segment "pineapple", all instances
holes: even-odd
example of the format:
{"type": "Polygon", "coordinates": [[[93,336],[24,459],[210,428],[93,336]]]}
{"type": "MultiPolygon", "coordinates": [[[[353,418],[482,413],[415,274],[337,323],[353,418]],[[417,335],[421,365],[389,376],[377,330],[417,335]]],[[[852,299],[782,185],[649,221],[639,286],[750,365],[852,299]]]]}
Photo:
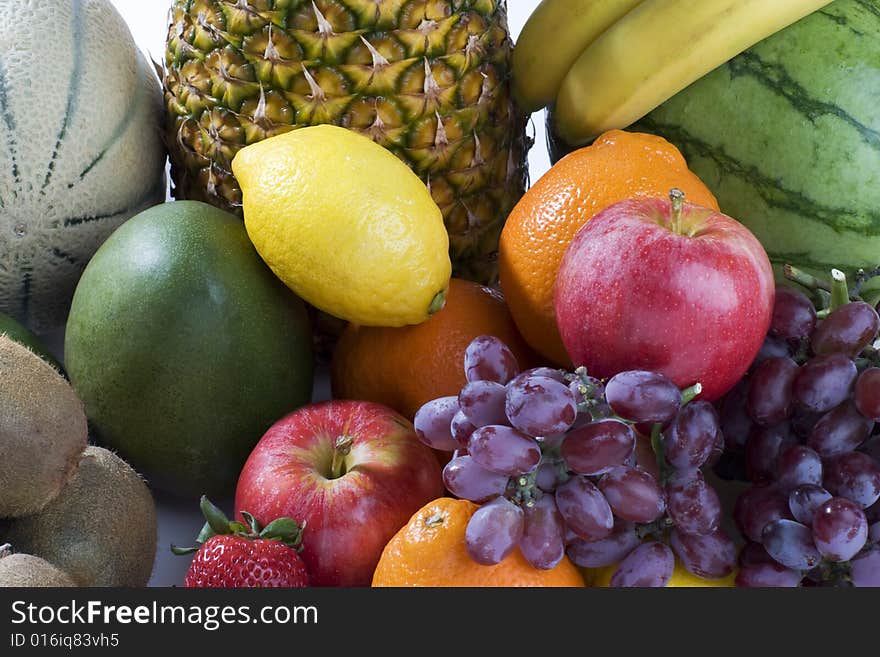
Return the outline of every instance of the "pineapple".
{"type": "Polygon", "coordinates": [[[245,145],[306,125],[332,123],[363,133],[399,156],[425,181],[444,215],[455,276],[494,284],[498,240],[505,217],[525,191],[527,172],[526,116],[513,105],[509,87],[511,45],[504,0],[174,0],[170,13],[163,79],[168,116],[168,139],[176,197],[201,200],[240,214],[241,193],[229,166],[236,152],[245,145]]]}

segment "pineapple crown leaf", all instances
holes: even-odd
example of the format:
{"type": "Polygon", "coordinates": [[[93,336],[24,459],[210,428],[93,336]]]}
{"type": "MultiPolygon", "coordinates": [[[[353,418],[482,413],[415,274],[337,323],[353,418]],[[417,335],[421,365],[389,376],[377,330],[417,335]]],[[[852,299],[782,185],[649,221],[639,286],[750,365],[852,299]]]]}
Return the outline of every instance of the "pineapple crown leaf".
{"type": "Polygon", "coordinates": [[[252,514],[246,511],[241,511],[241,515],[245,522],[235,521],[230,521],[223,511],[211,502],[206,496],[202,496],[200,504],[201,511],[207,520],[196,539],[198,546],[182,548],[171,544],[171,551],[177,555],[190,554],[197,551],[200,546],[215,536],[222,535],[231,535],[250,540],[277,540],[298,551],[302,549],[302,536],[305,526],[305,522],[299,523],[292,518],[286,517],[275,519],[263,527],[252,514]]]}

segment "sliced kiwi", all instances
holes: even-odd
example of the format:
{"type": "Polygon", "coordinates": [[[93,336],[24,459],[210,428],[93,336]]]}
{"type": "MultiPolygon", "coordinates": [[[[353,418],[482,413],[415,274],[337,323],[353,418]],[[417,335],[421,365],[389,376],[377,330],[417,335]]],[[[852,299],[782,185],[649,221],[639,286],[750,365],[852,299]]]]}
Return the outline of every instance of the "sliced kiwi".
{"type": "Polygon", "coordinates": [[[10,544],[0,546],[0,588],[7,587],[75,587],[76,583],[64,572],[42,558],[27,554],[13,553],[10,544]]]}
{"type": "Polygon", "coordinates": [[[39,513],[9,521],[4,537],[21,551],[41,557],[66,571],[80,587],[144,587],[151,576],[156,552],[157,524],[155,504],[149,489],[139,475],[124,461],[111,451],[90,445],[84,451],[74,475],[58,496],[39,513]]]}
{"type": "Polygon", "coordinates": [[[83,404],[66,379],[54,368],[26,347],[4,335],[0,335],[0,517],[18,517],[38,512],[57,496],[72,474],[87,443],[88,427],[83,404]]]}

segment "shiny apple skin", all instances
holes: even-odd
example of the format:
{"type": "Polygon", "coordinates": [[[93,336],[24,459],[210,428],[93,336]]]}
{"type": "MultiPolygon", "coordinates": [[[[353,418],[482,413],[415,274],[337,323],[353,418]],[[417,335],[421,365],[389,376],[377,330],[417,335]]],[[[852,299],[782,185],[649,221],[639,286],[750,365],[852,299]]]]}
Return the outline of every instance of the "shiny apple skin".
{"type": "Polygon", "coordinates": [[[253,450],[240,475],[235,496],[235,514],[239,519],[241,510],[249,511],[263,525],[279,517],[290,517],[305,523],[301,555],[316,586],[368,586],[385,545],[419,508],[444,494],[440,466],[432,451],[418,439],[410,422],[388,407],[371,402],[333,400],[304,407],[279,420],[266,433],[253,450]],[[345,472],[337,478],[328,478],[335,440],[343,435],[352,437],[351,452],[344,458],[345,472]]]}
{"type": "Polygon", "coordinates": [[[773,271],[765,251],[755,236],[735,219],[713,210],[684,202],[679,223],[674,227],[671,201],[662,197],[624,200],[603,210],[580,229],[565,254],[556,279],[555,310],[562,340],[575,365],[585,365],[591,375],[604,379],[625,370],[642,369],[663,373],[683,388],[699,382],[703,388],[701,399],[715,400],[731,389],[747,370],[765,338],[771,319],[775,290],[773,271]]]}

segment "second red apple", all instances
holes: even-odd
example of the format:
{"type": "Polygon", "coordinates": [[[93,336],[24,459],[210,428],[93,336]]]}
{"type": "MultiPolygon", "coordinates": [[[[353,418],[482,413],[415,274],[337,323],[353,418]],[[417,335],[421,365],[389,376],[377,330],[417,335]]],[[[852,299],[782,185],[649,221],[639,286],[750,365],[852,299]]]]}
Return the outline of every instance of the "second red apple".
{"type": "Polygon", "coordinates": [[[774,298],[774,277],[768,257],[758,239],[738,221],[717,211],[684,202],[677,193],[672,199],[652,198],[627,200],[604,209],[579,230],[563,258],[556,280],[555,311],[562,340],[575,365],[585,365],[590,374],[604,379],[625,370],[642,369],[663,373],[683,388],[700,382],[703,398],[712,401],[723,395],[743,376],[760,348],[770,324],[774,298]]]}

